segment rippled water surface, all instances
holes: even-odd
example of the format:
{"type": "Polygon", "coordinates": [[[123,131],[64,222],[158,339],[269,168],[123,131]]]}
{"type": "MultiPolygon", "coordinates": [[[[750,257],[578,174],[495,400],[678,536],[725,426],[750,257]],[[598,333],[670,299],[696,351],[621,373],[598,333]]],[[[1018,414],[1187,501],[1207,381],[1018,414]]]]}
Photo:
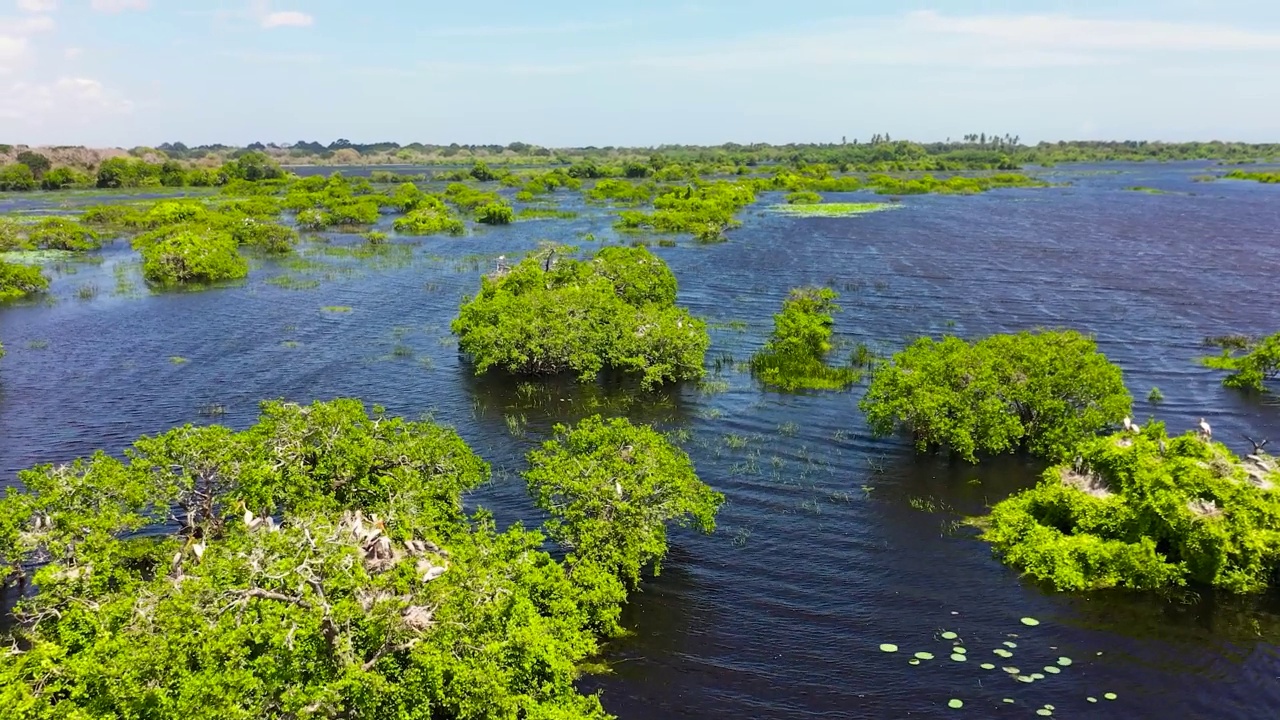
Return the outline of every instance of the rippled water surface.
{"type": "MultiPolygon", "coordinates": [[[[1231,332],[1263,334],[1280,328],[1280,187],[1237,182],[1192,183],[1203,165],[1077,167],[1044,173],[1066,186],[961,197],[907,197],[898,209],[851,218],[793,218],[764,212],[779,196],[763,196],[723,245],[655,248],[680,278],[680,301],[714,324],[709,379],[720,382],[645,395],[627,387],[588,388],[472,377],[447,332],[458,303],[500,254],[518,255],[545,238],[591,246],[585,235],[613,242],[609,213],[564,195],[577,220],[523,222],[457,239],[428,238],[373,258],[350,258],[351,235],[308,246],[306,263],[257,260],[246,283],[203,292],[151,295],[138,278],[137,258],[122,242],[101,252],[98,262],[56,267],[52,303],[0,308],[0,337],[10,354],[0,362],[0,485],[34,463],[62,461],[186,422],[250,425],[264,397],[305,401],[346,395],[452,424],[496,469],[494,482],[468,500],[494,508],[502,520],[537,519],[518,479],[523,453],[556,423],[594,412],[619,413],[689,432],[687,445],[702,478],[728,497],[715,535],[676,534],[663,573],[634,598],[624,617],[634,634],[609,646],[612,673],[583,681],[621,718],[726,718],[1035,717],[1034,710],[1051,703],[1058,718],[1270,718],[1280,707],[1280,604],[1273,597],[1240,599],[1190,591],[1174,597],[1051,594],[1002,567],[958,520],[1034,482],[1039,466],[1009,458],[972,466],[914,455],[900,439],[872,440],[856,405],[861,392],[808,395],[766,394],[734,366],[762,344],[788,287],[828,283],[842,293],[838,330],[843,339],[889,352],[920,333],[977,334],[1064,325],[1096,334],[1102,350],[1123,367],[1141,419],[1154,415],[1179,433],[1204,416],[1234,449],[1248,447],[1242,435],[1280,439],[1280,408],[1274,399],[1224,390],[1219,375],[1195,365],[1203,336],[1231,332]],[[970,660],[952,661],[942,631],[957,632],[970,660]],[[1026,685],[1001,670],[1006,665],[1047,677],[1026,685]],[[1153,385],[1167,398],[1158,406],[1142,400],[1153,385]],[[906,661],[917,650],[937,656],[915,667],[906,661]],[[1136,184],[1170,191],[1159,195],[1124,190],[1136,184]],[[902,648],[893,655],[877,650],[886,641],[902,648]],[[1014,643],[1009,660],[992,653],[1014,643]]],[[[93,198],[0,198],[0,210],[60,211],[93,198]]]]}

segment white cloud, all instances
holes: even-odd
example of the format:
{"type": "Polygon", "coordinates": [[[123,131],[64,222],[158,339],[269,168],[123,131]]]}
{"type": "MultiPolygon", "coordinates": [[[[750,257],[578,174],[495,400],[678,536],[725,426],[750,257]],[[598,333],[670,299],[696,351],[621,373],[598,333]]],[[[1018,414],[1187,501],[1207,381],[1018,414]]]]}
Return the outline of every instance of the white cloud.
{"type": "Polygon", "coordinates": [[[129,10],[145,10],[148,6],[148,0],[91,0],[91,6],[93,10],[108,13],[117,13],[129,10]]]}
{"type": "Polygon", "coordinates": [[[74,60],[80,57],[83,53],[83,48],[75,47],[69,47],[64,49],[64,57],[69,60],[74,60]]]}
{"type": "Polygon", "coordinates": [[[18,0],[17,5],[20,10],[33,13],[40,13],[51,12],[57,8],[57,0],[18,0]]]}
{"type": "Polygon", "coordinates": [[[65,124],[69,122],[83,124],[107,115],[127,114],[132,111],[133,104],[104,87],[101,83],[93,79],[76,77],[63,77],[47,84],[24,82],[12,83],[0,96],[0,118],[21,121],[31,126],[42,127],[50,123],[65,124]]]}
{"type": "Polygon", "coordinates": [[[261,27],[265,28],[288,27],[304,27],[311,26],[315,20],[311,15],[297,11],[278,11],[268,13],[262,16],[260,20],[261,27]]]}
{"type": "Polygon", "coordinates": [[[634,24],[629,20],[622,20],[614,22],[574,22],[540,25],[489,25],[442,27],[430,29],[425,34],[435,37],[488,38],[552,35],[607,31],[628,28],[634,24]]]}
{"type": "Polygon", "coordinates": [[[55,23],[52,17],[44,15],[26,16],[17,18],[7,17],[0,17],[0,34],[12,36],[24,36],[54,29],[55,23]]]}

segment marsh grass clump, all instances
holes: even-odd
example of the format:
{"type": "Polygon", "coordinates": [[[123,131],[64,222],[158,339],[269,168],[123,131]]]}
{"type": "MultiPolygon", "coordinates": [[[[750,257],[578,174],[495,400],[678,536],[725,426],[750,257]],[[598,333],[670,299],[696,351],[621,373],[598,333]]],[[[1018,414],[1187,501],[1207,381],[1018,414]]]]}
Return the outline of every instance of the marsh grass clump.
{"type": "Polygon", "coordinates": [[[0,251],[23,251],[46,250],[81,252],[99,249],[102,244],[102,238],[98,233],[82,224],[63,217],[46,217],[32,224],[27,224],[6,219],[0,220],[0,251]]]}
{"type": "Polygon", "coordinates": [[[599,635],[617,633],[620,610],[646,570],[658,571],[668,546],[667,525],[691,525],[709,533],[722,498],[698,479],[688,458],[649,428],[595,418],[565,429],[529,456],[528,489],[548,517],[542,529],[499,528],[489,511],[463,507],[463,495],[490,480],[490,468],[455,432],[428,421],[407,421],[344,399],[304,406],[269,401],[249,430],[187,426],[137,440],[129,450],[20,472],[20,488],[0,497],[0,573],[29,581],[16,607],[6,606],[0,644],[25,648],[0,660],[0,688],[22,700],[29,717],[128,715],[143,706],[156,717],[270,717],[285,706],[356,718],[406,718],[406,708],[510,710],[512,715],[608,720],[597,695],[581,695],[575,686],[581,665],[600,651],[599,635]],[[560,546],[554,557],[545,546],[548,539],[560,546]]]}
{"type": "Polygon", "coordinates": [[[768,210],[775,213],[797,217],[853,217],[865,214],[900,208],[901,205],[883,202],[861,202],[859,203],[832,203],[810,204],[778,205],[770,206],[768,210]]]}
{"type": "Polygon", "coordinates": [[[520,210],[516,217],[520,220],[551,219],[573,219],[579,217],[577,212],[552,208],[528,207],[520,210]]]}
{"type": "Polygon", "coordinates": [[[702,376],[704,356],[710,342],[704,323],[675,305],[676,279],[663,261],[642,248],[605,247],[586,262],[563,256],[561,247],[550,247],[525,257],[519,264],[482,278],[480,293],[464,302],[451,326],[461,350],[471,356],[478,374],[497,368],[519,375],[551,375],[570,372],[587,381],[606,371],[639,375],[645,387],[702,376]]]}
{"type": "Polygon", "coordinates": [[[96,284],[90,283],[81,285],[77,288],[76,293],[77,297],[82,300],[93,300],[98,294],[99,290],[96,284]]]}
{"type": "Polygon", "coordinates": [[[834,367],[827,365],[826,360],[832,349],[831,339],[834,322],[833,314],[840,309],[835,301],[839,294],[828,288],[806,287],[793,289],[783,304],[782,312],[774,316],[775,328],[766,346],[751,358],[751,372],[766,385],[787,391],[806,389],[823,390],[840,390],[856,383],[862,374],[852,367],[834,367]]]}
{"type": "Polygon", "coordinates": [[[1072,330],[996,335],[971,343],[950,335],[938,341],[925,337],[876,367],[869,389],[860,404],[875,435],[886,436],[901,428],[910,433],[919,452],[942,447],[973,463],[979,453],[996,454],[1022,450],[1055,461],[1067,456],[1078,443],[1111,426],[1130,412],[1132,400],[1124,385],[1121,369],[1097,351],[1095,340],[1072,330]]]}
{"type": "Polygon", "coordinates": [[[1262,592],[1280,581],[1280,477],[1275,458],[1259,453],[1242,461],[1223,445],[1191,432],[1170,439],[1162,423],[1153,422],[1142,428],[1084,440],[1075,449],[1075,461],[1047,469],[1038,485],[997,504],[982,522],[986,529],[983,536],[1006,563],[1063,591],[1077,591],[1111,587],[1150,589],[1188,585],[1213,586],[1240,593],[1262,592]]]}
{"type": "Polygon", "coordinates": [[[1153,386],[1150,390],[1147,397],[1148,403],[1157,404],[1164,401],[1164,395],[1160,388],[1153,386]]]}
{"type": "Polygon", "coordinates": [[[173,285],[215,282],[243,278],[248,274],[248,261],[239,253],[237,241],[229,234],[218,232],[200,232],[185,230],[144,244],[141,249],[144,277],[150,282],[160,285],[173,285]]]}
{"type": "Polygon", "coordinates": [[[650,213],[631,210],[622,211],[614,226],[621,230],[634,230],[647,229],[657,232],[690,233],[701,242],[716,242],[724,240],[723,231],[741,224],[734,216],[737,212],[755,201],[754,191],[748,184],[722,181],[706,184],[668,187],[662,189],[654,200],[654,211],[650,213]]]}
{"type": "Polygon", "coordinates": [[[270,254],[286,254],[292,252],[298,240],[298,233],[292,228],[273,222],[266,222],[250,217],[245,217],[231,226],[231,236],[239,246],[247,246],[270,254]]]}
{"type": "Polygon", "coordinates": [[[1227,387],[1262,392],[1267,391],[1267,383],[1280,377],[1280,332],[1254,341],[1246,339],[1239,341],[1244,336],[1229,336],[1230,344],[1223,342],[1218,344],[1225,349],[1221,355],[1201,358],[1200,363],[1207,367],[1230,372],[1221,382],[1227,387]]]}
{"type": "Polygon", "coordinates": [[[41,271],[39,267],[23,264],[0,261],[0,302],[8,301],[22,298],[35,294],[45,292],[49,286],[49,280],[41,271]]]}

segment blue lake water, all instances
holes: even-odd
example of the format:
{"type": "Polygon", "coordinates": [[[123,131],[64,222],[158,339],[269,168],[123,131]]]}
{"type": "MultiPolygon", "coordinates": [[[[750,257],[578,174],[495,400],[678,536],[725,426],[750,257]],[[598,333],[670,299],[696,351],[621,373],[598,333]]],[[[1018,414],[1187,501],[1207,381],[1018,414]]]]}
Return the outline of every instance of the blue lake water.
{"type": "MultiPolygon", "coordinates": [[[[94,260],[53,267],[51,301],[0,308],[0,337],[9,353],[0,363],[0,486],[35,463],[64,461],[103,448],[116,453],[138,436],[188,422],[250,425],[264,397],[303,401],[353,395],[407,417],[429,415],[452,426],[495,467],[495,480],[467,500],[494,509],[503,522],[538,519],[519,480],[523,453],[558,423],[595,412],[618,413],[690,433],[686,445],[702,478],[728,497],[714,536],[677,533],[662,574],[635,596],[624,617],[633,634],[608,646],[612,674],[583,679],[583,689],[602,692],[605,708],[623,718],[756,718],[1026,717],[1050,703],[1057,718],[1269,717],[1280,707],[1280,603],[1274,597],[1232,598],[1195,590],[1164,597],[1114,593],[1070,596],[1048,592],[1001,565],[959,520],[1034,482],[1041,467],[1012,457],[973,465],[915,455],[902,439],[871,439],[853,393],[768,394],[735,367],[763,343],[789,287],[827,283],[841,292],[840,337],[888,353],[918,334],[981,334],[1060,325],[1095,333],[1102,351],[1123,367],[1140,419],[1153,415],[1178,433],[1206,417],[1219,437],[1238,450],[1249,448],[1242,435],[1280,440],[1280,402],[1221,388],[1221,375],[1196,365],[1205,335],[1280,331],[1280,187],[1241,182],[1193,183],[1205,164],[1062,167],[1040,173],[1062,187],[995,191],[975,197],[908,196],[895,209],[851,218],[793,218],[766,211],[781,195],[764,195],[723,244],[653,247],[680,278],[680,301],[715,324],[709,365],[718,358],[723,387],[686,385],[647,395],[627,386],[589,388],[473,377],[447,331],[461,297],[474,291],[498,255],[518,256],[544,239],[592,246],[617,239],[608,210],[583,205],[576,193],[558,196],[579,218],[522,222],[457,238],[400,239],[380,258],[352,258],[344,250],[359,238],[335,234],[304,246],[304,263],[258,259],[244,283],[201,292],[152,294],[140,280],[137,256],[122,242],[104,249],[94,260]],[[943,630],[958,632],[970,660],[950,661],[943,630]],[[1007,666],[1047,676],[1026,685],[1000,669],[1007,666]],[[906,661],[916,650],[937,656],[916,667],[906,661]],[[1143,400],[1153,385],[1165,394],[1159,406],[1143,400]],[[1125,190],[1137,184],[1169,191],[1158,195],[1125,190]],[[895,655],[877,650],[885,642],[901,646],[895,655]],[[1014,642],[1011,659],[992,652],[1014,642]]],[[[5,195],[0,211],[64,212],[100,197],[5,195]]],[[[833,193],[832,200],[883,199],[833,193]]]]}

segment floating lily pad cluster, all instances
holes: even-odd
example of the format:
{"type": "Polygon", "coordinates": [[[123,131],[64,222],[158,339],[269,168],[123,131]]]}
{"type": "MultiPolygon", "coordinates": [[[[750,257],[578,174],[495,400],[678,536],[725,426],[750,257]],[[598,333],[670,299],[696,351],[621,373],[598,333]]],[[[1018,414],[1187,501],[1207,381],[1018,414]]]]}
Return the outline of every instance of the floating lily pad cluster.
{"type": "MultiPolygon", "coordinates": [[[[1012,679],[1020,683],[1034,683],[1062,673],[1064,669],[1074,665],[1071,657],[1059,656],[1053,663],[1044,665],[1041,670],[1026,672],[1012,665],[1001,666],[1001,670],[1012,679]]],[[[948,653],[951,662],[968,662],[969,652],[958,633],[951,630],[941,630],[936,638],[952,644],[948,653]]],[[[1001,641],[1001,647],[992,648],[992,654],[1006,660],[1012,658],[1019,645],[1014,639],[1001,641]]],[[[924,650],[914,652],[907,662],[914,667],[935,659],[933,652],[924,650]]],[[[884,653],[897,653],[900,646],[892,643],[883,643],[878,648],[884,653]]],[[[1046,704],[1035,711],[1040,716],[1051,716],[1056,708],[1052,705],[1046,704]]],[[[1041,623],[1033,617],[1024,617],[1019,621],[1026,627],[1036,627],[1041,623]]],[[[962,709],[965,705],[963,699],[953,698],[946,703],[952,709],[962,709]]],[[[983,671],[994,671],[997,666],[989,661],[978,664],[983,671]]],[[[1109,692],[1101,696],[1107,700],[1116,700],[1117,693],[1109,692]]],[[[1099,702],[1095,696],[1085,698],[1091,703],[1099,702]]],[[[1009,704],[1017,702],[1011,698],[1004,698],[1003,702],[1009,704]]],[[[1009,633],[1008,638],[1019,638],[1017,634],[1009,633]]]]}

